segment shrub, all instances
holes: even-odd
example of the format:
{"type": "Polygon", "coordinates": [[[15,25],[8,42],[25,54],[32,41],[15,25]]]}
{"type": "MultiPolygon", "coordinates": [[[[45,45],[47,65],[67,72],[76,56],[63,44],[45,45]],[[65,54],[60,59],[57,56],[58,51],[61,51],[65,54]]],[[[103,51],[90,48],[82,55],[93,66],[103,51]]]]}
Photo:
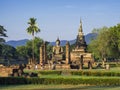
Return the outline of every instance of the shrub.
{"type": "Polygon", "coordinates": [[[114,72],[100,71],[71,71],[72,76],[73,75],[86,76],[120,76],[120,72],[114,72]]]}
{"type": "Polygon", "coordinates": [[[19,84],[26,84],[27,83],[26,80],[27,82],[26,78],[18,77],[0,77],[0,85],[11,85],[12,83],[12,85],[16,84],[14,85],[19,84]]]}
{"type": "Polygon", "coordinates": [[[120,63],[109,63],[110,67],[120,67],[120,63]]]}
{"type": "Polygon", "coordinates": [[[84,77],[80,78],[82,77],[78,78],[70,78],[60,77],[54,78],[56,77],[52,78],[40,78],[36,77],[32,78],[26,78],[10,77],[0,77],[0,85],[11,85],[15,84],[13,85],[22,84],[68,84],[75,85],[80,84],[89,85],[87,84],[91,85],[104,86],[119,86],[120,84],[120,78],[118,77],[97,77],[83,78],[84,77]]]}

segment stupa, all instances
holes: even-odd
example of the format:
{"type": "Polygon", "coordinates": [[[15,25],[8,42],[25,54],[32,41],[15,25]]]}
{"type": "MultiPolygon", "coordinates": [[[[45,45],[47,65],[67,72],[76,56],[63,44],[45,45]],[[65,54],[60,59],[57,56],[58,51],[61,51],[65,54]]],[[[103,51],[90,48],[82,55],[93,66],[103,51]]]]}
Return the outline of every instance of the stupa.
{"type": "Polygon", "coordinates": [[[87,53],[87,49],[86,51],[87,47],[87,45],[85,39],[85,38],[82,27],[82,22],[80,19],[80,25],[78,31],[78,35],[77,35],[75,48],[71,51],[70,55],[70,59],[72,60],[70,60],[73,64],[73,62],[77,62],[80,61],[81,55],[83,58],[83,63],[93,62],[93,58],[91,53],[87,53]]]}

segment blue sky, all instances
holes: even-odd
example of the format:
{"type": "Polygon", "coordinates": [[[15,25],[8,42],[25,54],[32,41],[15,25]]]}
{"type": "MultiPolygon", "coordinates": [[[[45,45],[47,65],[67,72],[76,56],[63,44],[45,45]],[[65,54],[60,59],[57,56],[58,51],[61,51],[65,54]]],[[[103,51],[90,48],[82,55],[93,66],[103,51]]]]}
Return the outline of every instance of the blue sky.
{"type": "Polygon", "coordinates": [[[38,20],[37,21],[38,25],[41,30],[41,32],[36,35],[48,41],[55,41],[58,36],[61,40],[70,40],[75,39],[78,32],[78,31],[80,20],[81,17],[83,24],[83,28],[84,34],[86,34],[90,33],[93,29],[94,28],[99,28],[105,26],[109,26],[107,27],[113,26],[119,23],[120,23],[120,0],[0,0],[0,25],[3,25],[7,31],[8,38],[4,38],[8,41],[9,40],[32,39],[31,35],[28,35],[26,31],[26,29],[28,26],[27,21],[28,23],[29,18],[34,17],[38,20]]]}

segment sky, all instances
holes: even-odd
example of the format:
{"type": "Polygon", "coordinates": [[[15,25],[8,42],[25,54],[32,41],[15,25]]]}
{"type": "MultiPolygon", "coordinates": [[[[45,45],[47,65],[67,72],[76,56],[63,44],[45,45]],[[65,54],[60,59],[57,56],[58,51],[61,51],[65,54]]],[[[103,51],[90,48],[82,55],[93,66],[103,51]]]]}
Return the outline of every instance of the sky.
{"type": "Polygon", "coordinates": [[[37,19],[36,21],[38,26],[41,30],[41,32],[37,34],[34,35],[38,37],[39,37],[46,41],[55,41],[59,36],[60,40],[71,40],[75,39],[77,34],[78,34],[78,31],[80,23],[80,18],[81,18],[83,26],[83,31],[85,35],[89,33],[91,33],[94,28],[100,28],[104,26],[110,27],[111,26],[118,25],[116,24],[120,23],[120,0],[0,0],[0,25],[4,26],[4,27],[7,31],[8,38],[7,36],[6,41],[11,40],[31,39],[32,39],[32,36],[28,34],[26,30],[29,25],[27,23],[29,20],[29,18],[33,17],[37,19]]]}

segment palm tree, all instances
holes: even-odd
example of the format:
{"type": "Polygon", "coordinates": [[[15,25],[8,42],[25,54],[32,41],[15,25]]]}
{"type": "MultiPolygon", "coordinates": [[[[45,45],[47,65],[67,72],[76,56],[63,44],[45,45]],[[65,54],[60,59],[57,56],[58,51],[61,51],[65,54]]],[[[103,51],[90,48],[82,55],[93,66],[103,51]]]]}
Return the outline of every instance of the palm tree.
{"type": "Polygon", "coordinates": [[[38,24],[36,22],[36,18],[30,18],[28,23],[29,25],[29,27],[27,29],[28,34],[31,34],[33,38],[32,47],[32,59],[34,62],[35,65],[34,54],[34,34],[40,32],[40,30],[36,24],[38,24]]]}

